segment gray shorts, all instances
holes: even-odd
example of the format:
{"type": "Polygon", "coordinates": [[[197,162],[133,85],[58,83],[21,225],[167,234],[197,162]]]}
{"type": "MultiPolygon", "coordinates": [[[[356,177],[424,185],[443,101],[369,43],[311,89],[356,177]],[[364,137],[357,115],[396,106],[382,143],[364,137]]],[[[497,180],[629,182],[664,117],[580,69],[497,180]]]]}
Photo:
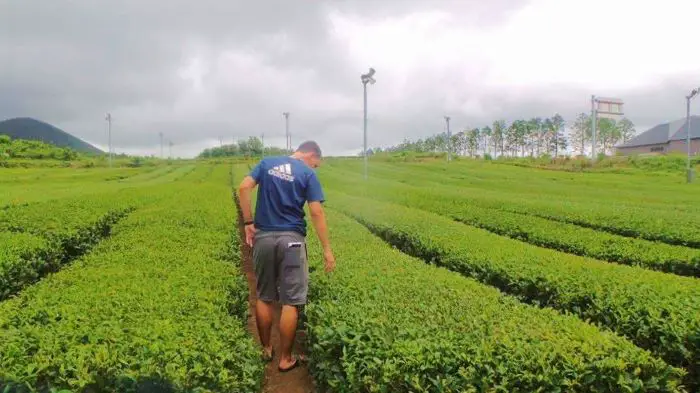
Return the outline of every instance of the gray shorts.
{"type": "Polygon", "coordinates": [[[304,237],[296,232],[268,232],[258,231],[255,236],[253,251],[253,260],[257,283],[256,289],[258,299],[268,302],[278,301],[286,305],[306,305],[308,289],[308,270],[307,251],[304,237]]]}

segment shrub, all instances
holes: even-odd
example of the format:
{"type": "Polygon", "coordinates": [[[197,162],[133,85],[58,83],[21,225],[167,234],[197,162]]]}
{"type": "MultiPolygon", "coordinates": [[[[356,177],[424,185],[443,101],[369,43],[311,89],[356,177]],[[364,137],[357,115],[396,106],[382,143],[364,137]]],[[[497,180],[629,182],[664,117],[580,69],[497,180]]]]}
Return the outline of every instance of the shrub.
{"type": "Polygon", "coordinates": [[[516,392],[555,391],[578,392],[601,391],[673,392],[682,391],[678,384],[681,373],[616,335],[600,330],[573,317],[524,305],[496,290],[442,269],[427,265],[385,245],[358,224],[333,211],[329,211],[329,224],[334,235],[334,250],[339,262],[336,272],[328,276],[321,267],[322,249],[314,237],[310,237],[309,258],[318,267],[312,275],[311,300],[306,309],[311,370],[322,391],[345,392],[516,392]]]}

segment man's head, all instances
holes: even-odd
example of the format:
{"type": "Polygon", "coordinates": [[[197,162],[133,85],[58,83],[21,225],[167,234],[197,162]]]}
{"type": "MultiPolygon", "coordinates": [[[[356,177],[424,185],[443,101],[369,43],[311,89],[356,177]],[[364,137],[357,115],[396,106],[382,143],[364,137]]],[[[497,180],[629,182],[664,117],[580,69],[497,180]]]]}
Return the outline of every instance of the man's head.
{"type": "Polygon", "coordinates": [[[313,168],[317,168],[320,164],[322,155],[321,150],[318,144],[314,141],[306,141],[301,144],[297,149],[293,155],[294,157],[299,159],[305,162],[309,167],[313,168]]]}

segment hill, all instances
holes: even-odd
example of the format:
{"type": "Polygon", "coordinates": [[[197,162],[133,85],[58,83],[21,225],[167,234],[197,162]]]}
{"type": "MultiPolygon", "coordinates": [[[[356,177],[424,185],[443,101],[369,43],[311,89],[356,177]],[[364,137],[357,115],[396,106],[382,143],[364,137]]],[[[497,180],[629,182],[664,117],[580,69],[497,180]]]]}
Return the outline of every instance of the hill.
{"type": "Polygon", "coordinates": [[[88,143],[81,140],[58,128],[44,122],[29,118],[14,118],[0,122],[0,135],[7,135],[14,139],[37,140],[52,144],[59,147],[70,148],[78,152],[94,154],[103,154],[104,152],[88,143]]]}

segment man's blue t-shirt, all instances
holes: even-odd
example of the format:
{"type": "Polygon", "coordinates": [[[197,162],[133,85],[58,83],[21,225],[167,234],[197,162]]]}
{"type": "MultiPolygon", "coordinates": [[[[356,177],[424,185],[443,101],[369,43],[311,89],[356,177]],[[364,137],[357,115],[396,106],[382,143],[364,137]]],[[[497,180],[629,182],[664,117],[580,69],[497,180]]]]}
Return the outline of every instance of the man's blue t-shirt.
{"type": "Polygon", "coordinates": [[[295,231],[306,237],[306,223],[304,219],[305,215],[303,207],[306,202],[324,201],[324,194],[315,172],[301,160],[285,156],[264,158],[249,174],[259,186],[255,216],[255,227],[262,231],[295,231]]]}

